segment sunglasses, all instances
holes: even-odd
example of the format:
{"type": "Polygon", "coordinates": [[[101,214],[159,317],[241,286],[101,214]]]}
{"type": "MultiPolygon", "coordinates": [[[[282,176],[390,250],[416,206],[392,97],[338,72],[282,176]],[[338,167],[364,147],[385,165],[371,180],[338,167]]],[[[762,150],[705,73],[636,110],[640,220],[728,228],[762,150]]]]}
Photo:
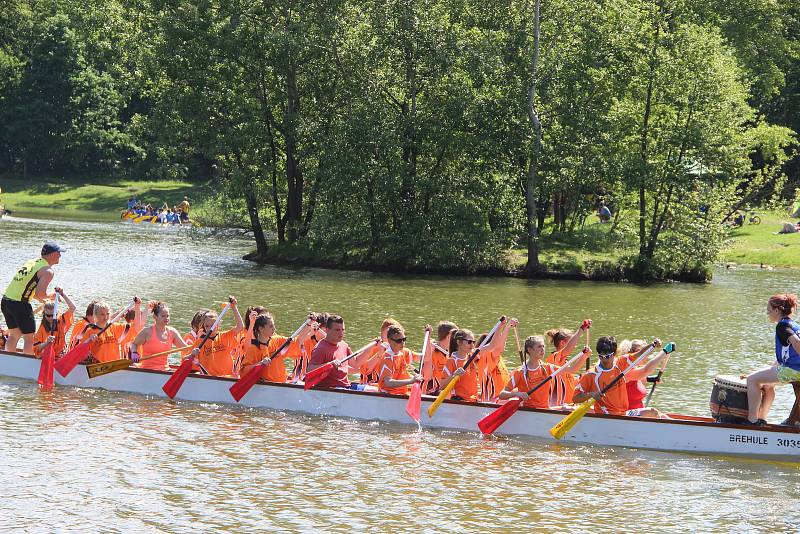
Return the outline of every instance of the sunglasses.
{"type": "Polygon", "coordinates": [[[472,345],[476,342],[475,341],[474,339],[460,339],[459,341],[466,343],[470,345],[472,345]]]}
{"type": "Polygon", "coordinates": [[[612,358],[614,355],[614,353],[610,353],[608,354],[599,354],[597,355],[601,358],[609,359],[607,358],[612,358]]]}
{"type": "Polygon", "coordinates": [[[405,343],[407,339],[407,337],[401,337],[403,338],[398,338],[396,339],[390,338],[390,340],[395,342],[398,343],[405,343]]]}
{"type": "Polygon", "coordinates": [[[52,313],[45,313],[44,316],[48,318],[51,318],[55,315],[52,313]]]}

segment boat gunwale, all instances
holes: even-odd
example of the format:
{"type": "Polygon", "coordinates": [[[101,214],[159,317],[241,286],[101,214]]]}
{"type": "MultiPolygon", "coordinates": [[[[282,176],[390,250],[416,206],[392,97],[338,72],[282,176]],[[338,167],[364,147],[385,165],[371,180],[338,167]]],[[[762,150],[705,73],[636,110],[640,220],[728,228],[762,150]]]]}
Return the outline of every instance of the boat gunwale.
{"type": "MultiPolygon", "coordinates": [[[[640,423],[671,424],[742,430],[796,434],[800,434],[800,428],[794,428],[771,424],[760,426],[716,422],[711,418],[673,413],[668,414],[671,416],[686,417],[690,419],[660,419],[604,414],[588,413],[583,417],[606,419],[614,419],[640,423]]],[[[370,391],[362,391],[334,388],[312,388],[316,391],[321,391],[382,398],[407,399],[408,395],[401,395],[370,391]]],[[[495,409],[503,405],[486,402],[473,402],[448,399],[443,402],[449,404],[488,408],[495,409]]],[[[567,415],[572,412],[567,410],[540,409],[521,406],[518,411],[567,415]]],[[[255,385],[283,388],[304,389],[304,385],[291,383],[266,382],[260,381],[255,385]]],[[[238,380],[233,377],[226,377],[206,375],[192,373],[190,377],[208,380],[215,380],[234,383],[238,380]]],[[[170,376],[173,372],[162,370],[146,369],[131,367],[120,371],[129,371],[170,376]]],[[[15,353],[0,349],[0,355],[14,356],[38,360],[35,356],[21,353],[15,353]]],[[[232,398],[230,404],[247,406],[232,398]]],[[[423,400],[431,401],[434,397],[430,395],[424,395],[423,400]]],[[[80,368],[85,369],[86,365],[81,363],[80,368]]]]}

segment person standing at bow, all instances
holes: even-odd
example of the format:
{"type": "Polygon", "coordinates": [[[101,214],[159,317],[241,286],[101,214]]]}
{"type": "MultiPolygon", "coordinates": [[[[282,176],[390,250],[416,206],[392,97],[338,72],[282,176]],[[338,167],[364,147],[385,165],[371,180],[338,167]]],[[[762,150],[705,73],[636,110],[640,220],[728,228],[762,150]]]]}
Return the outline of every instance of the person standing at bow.
{"type": "MultiPolygon", "coordinates": [[[[131,343],[131,360],[137,364],[141,358],[167,351],[175,347],[179,349],[189,346],[183,339],[177,329],[169,325],[170,321],[170,311],[165,302],[159,301],[150,301],[147,305],[153,316],[154,322],[150,328],[142,328],[131,343]]],[[[168,353],[157,357],[144,360],[139,363],[139,368],[157,370],[169,370],[168,353]]]]}
{"type": "Polygon", "coordinates": [[[768,301],[766,310],[769,321],[776,323],[775,336],[775,352],[776,360],[770,367],[764,368],[747,376],[748,410],[748,423],[756,425],[764,425],[775,396],[774,387],[779,384],[786,384],[800,381],[800,326],[792,317],[796,310],[798,297],[794,294],[774,294],[768,301]]]}
{"type": "Polygon", "coordinates": [[[34,335],[36,330],[36,326],[30,299],[34,298],[42,302],[52,299],[54,295],[47,293],[47,289],[54,276],[52,267],[60,262],[61,253],[66,249],[53,242],[46,242],[41,250],[41,257],[29,260],[16,272],[13,279],[6,289],[0,302],[0,308],[5,318],[9,333],[5,350],[16,351],[19,339],[23,338],[23,353],[33,354],[34,335]]]}
{"type": "Polygon", "coordinates": [[[54,302],[46,302],[43,308],[43,315],[42,320],[34,338],[34,352],[37,356],[41,356],[45,348],[49,345],[48,340],[54,344],[53,348],[56,358],[60,357],[64,352],[66,348],[66,335],[73,323],[74,319],[75,304],[72,301],[63,291],[61,287],[55,287],[55,292],[59,297],[67,306],[67,310],[62,312],[58,313],[58,317],[54,317],[55,307],[54,302]],[[53,327],[55,321],[55,330],[53,327]]]}

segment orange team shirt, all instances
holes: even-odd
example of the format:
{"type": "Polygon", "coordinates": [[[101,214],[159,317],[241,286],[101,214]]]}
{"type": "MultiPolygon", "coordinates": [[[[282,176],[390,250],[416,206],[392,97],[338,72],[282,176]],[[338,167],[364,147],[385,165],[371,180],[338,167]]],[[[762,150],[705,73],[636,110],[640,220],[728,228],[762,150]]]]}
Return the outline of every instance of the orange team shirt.
{"type": "Polygon", "coordinates": [[[427,388],[427,393],[434,393],[438,392],[440,388],[445,367],[449,354],[446,350],[434,342],[434,346],[431,354],[432,370],[432,375],[427,388]]]}
{"type": "MultiPolygon", "coordinates": [[[[121,345],[125,340],[128,328],[128,325],[124,323],[115,323],[110,326],[90,344],[90,352],[95,360],[102,363],[121,359],[121,345]]],[[[98,331],[90,327],[84,334],[85,339],[98,332],[98,331]]]]}
{"type": "MultiPolygon", "coordinates": [[[[594,406],[595,413],[601,413],[615,415],[624,415],[629,408],[628,398],[625,378],[624,377],[618,382],[597,401],[594,406]]],[[[585,373],[581,378],[574,392],[590,393],[601,390],[609,384],[618,376],[623,373],[617,366],[615,361],[614,366],[609,370],[601,369],[597,366],[592,370],[585,373]]]]}
{"type": "MultiPolygon", "coordinates": [[[[507,389],[519,391],[526,393],[538,385],[549,376],[553,375],[558,368],[554,364],[543,363],[535,369],[529,369],[526,364],[512,372],[507,389]]],[[[550,391],[552,387],[552,380],[549,383],[542,386],[533,393],[523,404],[523,406],[532,408],[545,409],[549,408],[550,391]]]]}
{"type": "MultiPolygon", "coordinates": [[[[66,345],[66,336],[69,329],[72,325],[74,320],[74,315],[72,311],[68,311],[58,315],[58,320],[54,334],[55,338],[54,345],[54,349],[56,356],[60,356],[65,351],[66,345]]],[[[42,353],[42,349],[37,347],[46,341],[50,334],[49,330],[45,328],[44,322],[42,322],[39,327],[34,337],[34,353],[38,355],[42,353]]]]}
{"type": "Polygon", "coordinates": [[[370,355],[359,368],[360,380],[360,384],[374,384],[378,382],[380,377],[381,368],[385,354],[385,349],[382,344],[378,344],[369,349],[370,355]]]}
{"type": "MultiPolygon", "coordinates": [[[[573,400],[575,388],[577,384],[577,380],[574,374],[567,372],[563,372],[555,378],[552,389],[550,401],[550,406],[559,406],[565,404],[571,404],[573,400]]],[[[562,351],[553,351],[547,358],[546,362],[559,367],[563,366],[567,360],[566,354],[562,351]]]]}
{"type": "Polygon", "coordinates": [[[404,395],[408,394],[408,385],[393,388],[389,388],[385,383],[386,379],[405,380],[411,378],[407,370],[407,366],[411,364],[414,358],[414,353],[409,349],[403,348],[398,354],[391,353],[391,349],[387,350],[382,360],[379,375],[378,385],[381,392],[399,395],[404,395]]]}
{"type": "Polygon", "coordinates": [[[319,341],[315,334],[313,334],[304,340],[300,347],[300,351],[295,358],[294,366],[291,375],[292,381],[300,380],[306,373],[309,359],[312,352],[319,341]]]}
{"type": "Polygon", "coordinates": [[[74,327],[71,334],[69,342],[69,348],[71,349],[78,345],[83,339],[88,338],[91,334],[87,328],[90,323],[83,318],[82,318],[75,322],[74,327]]]}
{"type": "Polygon", "coordinates": [[[478,371],[478,375],[481,379],[481,400],[487,402],[496,398],[503,389],[509,380],[510,374],[499,352],[482,349],[477,363],[478,371]]]}
{"type": "MultiPolygon", "coordinates": [[[[246,347],[242,362],[241,376],[248,372],[252,366],[274,353],[288,338],[274,334],[266,344],[255,344],[251,342],[249,346],[246,347]]],[[[285,363],[285,358],[296,358],[300,353],[300,346],[296,341],[292,341],[286,349],[284,354],[277,354],[272,358],[271,363],[262,370],[261,378],[266,381],[284,383],[287,378],[287,369],[285,363]]]]}
{"type": "MultiPolygon", "coordinates": [[[[479,384],[478,369],[474,360],[458,381],[452,391],[453,395],[457,396],[464,400],[476,400],[479,394],[479,384]]],[[[466,362],[470,355],[459,357],[454,353],[448,357],[443,372],[443,377],[448,377],[452,376],[456,369],[463,366],[466,362]]]]}
{"type": "MultiPolygon", "coordinates": [[[[204,344],[197,357],[203,369],[211,376],[230,376],[233,372],[233,360],[232,353],[239,341],[238,332],[230,329],[218,333],[204,344]]],[[[202,336],[193,343],[196,347],[200,345],[202,336]]]]}

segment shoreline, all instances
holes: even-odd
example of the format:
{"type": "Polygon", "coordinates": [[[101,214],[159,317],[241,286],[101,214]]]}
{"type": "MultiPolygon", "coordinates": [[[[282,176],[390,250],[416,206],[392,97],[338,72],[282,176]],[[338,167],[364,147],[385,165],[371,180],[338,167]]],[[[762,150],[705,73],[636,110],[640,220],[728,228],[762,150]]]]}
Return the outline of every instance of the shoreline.
{"type": "Polygon", "coordinates": [[[339,271],[350,271],[392,274],[430,275],[434,276],[512,278],[530,280],[557,280],[632,284],[645,286],[655,284],[681,282],[685,283],[704,284],[712,283],[710,279],[699,279],[687,277],[683,279],[665,280],[636,281],[627,276],[623,267],[607,263],[604,269],[599,269],[590,273],[585,272],[541,270],[533,273],[518,269],[480,269],[472,271],[453,269],[430,268],[413,266],[409,267],[394,267],[382,264],[357,261],[339,261],[325,258],[294,255],[279,252],[260,256],[254,250],[241,258],[262,265],[269,265],[285,267],[305,267],[320,268],[339,271]]]}

